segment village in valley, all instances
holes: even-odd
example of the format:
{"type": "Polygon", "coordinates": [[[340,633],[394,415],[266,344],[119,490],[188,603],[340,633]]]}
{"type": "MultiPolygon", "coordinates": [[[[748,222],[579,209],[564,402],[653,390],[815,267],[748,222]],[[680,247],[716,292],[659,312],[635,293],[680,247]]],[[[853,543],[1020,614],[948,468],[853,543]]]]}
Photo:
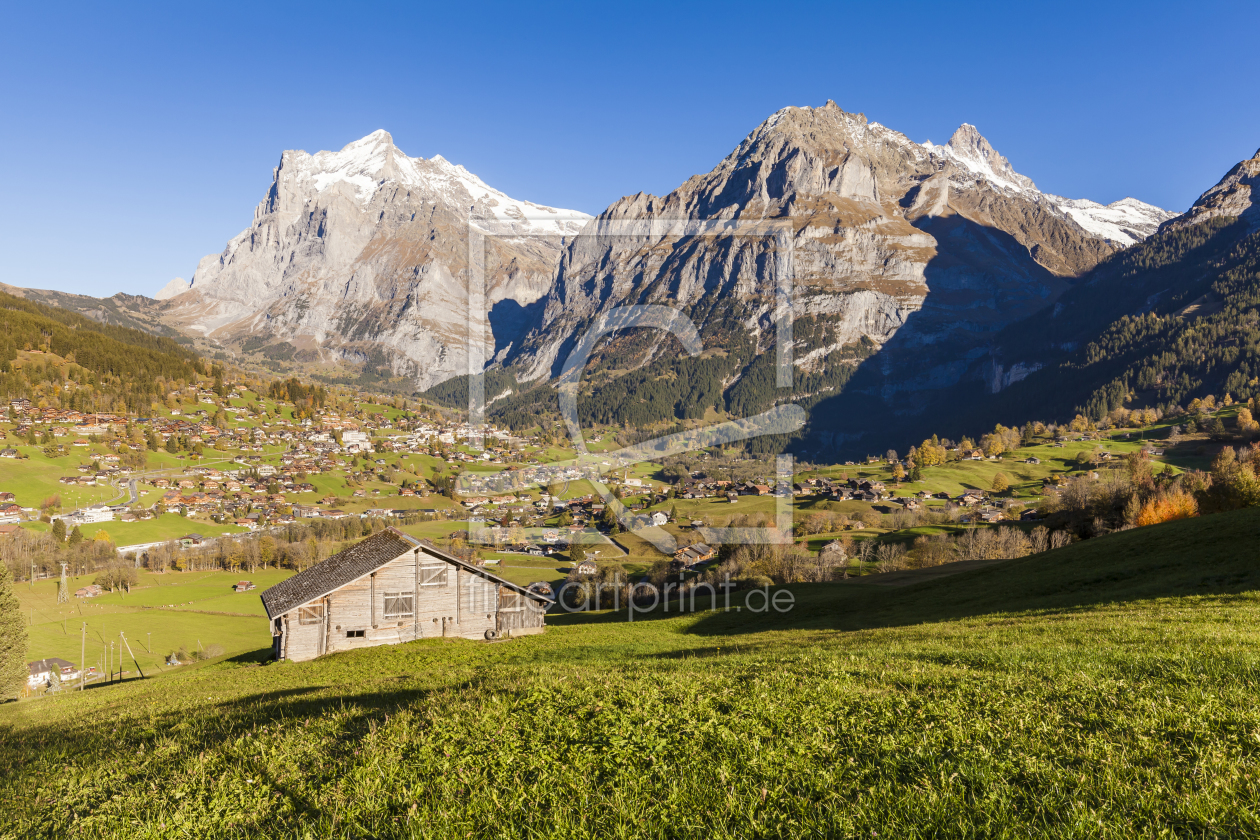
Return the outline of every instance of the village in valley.
{"type": "MultiPolygon", "coordinates": [[[[555,603],[566,583],[618,580],[620,587],[671,582],[679,592],[702,585],[740,586],[766,578],[764,565],[739,560],[738,546],[723,546],[722,528],[779,528],[786,513],[798,565],[817,569],[801,580],[860,580],[938,563],[942,552],[965,556],[949,540],[975,528],[1020,535],[1012,549],[987,549],[989,558],[1066,544],[1066,533],[1037,529],[1073,482],[1106,483],[1110,474],[1140,468],[1169,477],[1207,463],[1207,436],[1185,436],[1171,418],[1121,410],[1104,421],[995,430],[977,441],[930,440],[901,455],[891,450],[860,462],[818,463],[798,457],[791,482],[766,471],[766,462],[738,450],[712,447],[654,462],[624,463],[611,430],[597,431],[583,454],[559,444],[558,426],[521,431],[471,425],[457,413],[419,400],[289,383],[216,381],[171,392],[145,416],[78,412],[12,399],[4,428],[5,487],[0,488],[0,555],[6,555],[26,605],[32,638],[50,643],[32,646],[30,692],[49,690],[49,662],[60,661],[67,681],[79,678],[67,616],[86,616],[81,601],[119,625],[130,612],[162,626],[160,652],[149,645],[131,667],[88,664],[89,680],[180,664],[178,651],[205,647],[197,623],[208,615],[237,627],[221,635],[224,652],[254,647],[267,630],[244,631],[266,614],[250,591],[304,571],[384,530],[433,549],[468,569],[487,570],[503,585],[555,603]],[[92,566],[34,546],[49,537],[94,549],[92,566]],[[32,561],[12,562],[21,540],[32,561]],[[198,584],[180,594],[181,578],[198,584]]],[[[1229,418],[1243,407],[1202,403],[1194,411],[1229,418]]]]}

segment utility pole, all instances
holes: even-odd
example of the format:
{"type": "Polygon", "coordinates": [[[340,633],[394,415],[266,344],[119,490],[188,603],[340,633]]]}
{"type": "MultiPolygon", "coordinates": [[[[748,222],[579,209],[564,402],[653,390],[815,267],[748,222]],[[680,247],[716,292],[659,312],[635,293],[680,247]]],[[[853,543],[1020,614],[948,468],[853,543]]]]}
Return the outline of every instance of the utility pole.
{"type": "Polygon", "coordinates": [[[61,566],[62,572],[58,587],[57,604],[67,603],[69,598],[68,589],[67,569],[68,564],[62,561],[61,566]]]}
{"type": "Polygon", "coordinates": [[[151,632],[146,633],[148,637],[148,641],[146,645],[147,650],[151,655],[151,632]]]}
{"type": "Polygon", "coordinates": [[[80,691],[84,690],[87,674],[85,656],[86,658],[86,622],[83,622],[81,632],[81,648],[80,671],[80,691]]]}
{"type": "MultiPolygon", "coordinates": [[[[144,678],[144,675],[125,637],[124,633],[120,630],[120,638],[122,641],[122,645],[125,646],[132,659],[140,678],[144,678]]],[[[120,673],[121,671],[121,645],[120,647],[120,673]]]]}

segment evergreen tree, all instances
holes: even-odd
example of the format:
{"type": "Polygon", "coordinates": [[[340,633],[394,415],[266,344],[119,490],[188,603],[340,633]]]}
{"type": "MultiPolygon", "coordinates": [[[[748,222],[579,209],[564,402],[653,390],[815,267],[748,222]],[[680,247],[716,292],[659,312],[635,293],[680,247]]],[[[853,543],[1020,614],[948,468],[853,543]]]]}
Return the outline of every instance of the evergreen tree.
{"type": "Polygon", "coordinates": [[[78,526],[75,526],[71,532],[69,538],[69,545],[73,547],[84,541],[84,536],[78,526]]]}
{"type": "Polygon", "coordinates": [[[23,622],[17,598],[13,591],[11,573],[6,565],[0,563],[0,702],[17,696],[24,684],[28,673],[26,665],[27,647],[27,631],[23,622]]]}

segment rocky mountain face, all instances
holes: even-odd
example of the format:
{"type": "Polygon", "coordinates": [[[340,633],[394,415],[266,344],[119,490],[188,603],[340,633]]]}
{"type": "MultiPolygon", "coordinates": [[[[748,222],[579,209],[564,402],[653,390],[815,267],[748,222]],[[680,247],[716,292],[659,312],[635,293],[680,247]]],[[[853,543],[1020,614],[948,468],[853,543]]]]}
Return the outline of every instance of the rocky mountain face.
{"type": "MultiPolygon", "coordinates": [[[[1237,401],[1260,395],[1260,319],[1255,306],[1260,297],[1260,213],[1250,195],[1260,173],[1260,153],[1234,166],[1218,184],[1205,192],[1186,213],[1164,222],[1154,234],[1097,267],[1056,301],[1053,309],[1012,324],[994,337],[988,356],[974,363],[975,370],[1023,370],[1022,381],[968,397],[972,427],[983,417],[1001,416],[1004,421],[1069,416],[1078,411],[1096,419],[1118,407],[1183,407],[1194,397],[1229,394],[1237,401]]],[[[939,418],[959,414],[941,401],[933,409],[939,418]]]]}
{"type": "Polygon", "coordinates": [[[404,377],[422,389],[468,370],[468,219],[493,219],[530,236],[486,238],[486,305],[493,307],[484,355],[488,359],[520,329],[523,310],[548,293],[563,237],[579,231],[589,216],[510,198],[440,156],[427,160],[403,155],[385,131],[377,131],[337,152],[286,151],[274,172],[272,187],[255,211],[253,224],[229,242],[221,254],[204,257],[185,292],[174,281],[164,289],[163,319],[182,330],[243,351],[259,351],[280,362],[364,363],[380,375],[404,377]]]}
{"type": "Polygon", "coordinates": [[[1260,149],[1254,156],[1235,165],[1218,184],[1203,194],[1186,213],[1166,223],[1167,228],[1174,229],[1191,227],[1213,218],[1228,217],[1237,217],[1245,220],[1254,227],[1260,224],[1260,196],[1253,197],[1253,188],[1260,188],[1260,149]]]}
{"type": "MultiPolygon", "coordinates": [[[[680,308],[697,323],[709,354],[725,358],[705,369],[722,383],[662,408],[660,419],[698,415],[689,399],[707,400],[720,411],[754,410],[788,398],[809,403],[851,391],[868,416],[874,407],[896,415],[920,413],[936,395],[967,378],[990,376],[972,365],[1002,328],[1047,308],[1080,277],[1113,253],[1149,234],[1172,214],[1129,198],[1108,206],[1041,193],[970,125],[962,125],[946,145],[922,144],[829,102],[820,108],[786,108],[767,119],[709,173],[693,177],[665,197],[637,194],[612,204],[564,247],[540,319],[525,341],[506,357],[519,382],[544,381],[557,373],[571,343],[603,313],[624,304],[660,303],[680,308]],[[790,262],[795,329],[792,346],[797,381],[791,393],[765,385],[764,367],[776,340],[773,318],[776,285],[790,262]],[[678,220],[723,220],[776,228],[779,236],[675,236],[668,226],[678,220]]],[[[700,372],[679,367],[676,343],[625,335],[601,352],[607,372],[640,369],[694,383],[700,372]]],[[[633,388],[603,385],[596,362],[589,404],[626,403],[624,418],[641,413],[633,388]]],[[[865,425],[836,415],[832,424],[815,423],[814,433],[824,447],[860,439],[865,425]]],[[[1009,368],[998,374],[999,386],[1027,372],[1009,368]]]]}

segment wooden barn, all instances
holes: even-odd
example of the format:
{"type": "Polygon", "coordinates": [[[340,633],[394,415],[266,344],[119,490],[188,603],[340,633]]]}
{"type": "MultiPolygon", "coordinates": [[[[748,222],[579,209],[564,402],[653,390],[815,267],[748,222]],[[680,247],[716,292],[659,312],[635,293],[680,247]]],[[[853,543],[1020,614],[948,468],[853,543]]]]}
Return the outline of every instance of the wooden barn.
{"type": "Polygon", "coordinates": [[[531,592],[393,529],[389,528],[264,591],[260,596],[272,625],[274,657],[278,660],[306,661],[333,652],[427,638],[454,637],[472,639],[490,639],[543,632],[545,611],[554,601],[538,593],[531,592]]]}

